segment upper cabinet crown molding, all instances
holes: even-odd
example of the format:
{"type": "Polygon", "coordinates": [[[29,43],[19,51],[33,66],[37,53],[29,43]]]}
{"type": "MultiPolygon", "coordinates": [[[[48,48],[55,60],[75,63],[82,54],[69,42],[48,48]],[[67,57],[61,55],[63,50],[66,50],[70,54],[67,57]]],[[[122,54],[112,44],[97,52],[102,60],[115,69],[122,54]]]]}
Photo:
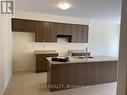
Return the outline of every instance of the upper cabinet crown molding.
{"type": "Polygon", "coordinates": [[[72,37],[71,41],[69,38],[69,42],[76,43],[88,43],[88,36],[89,26],[87,25],[72,24],[64,23],[48,22],[44,21],[40,21],[32,20],[24,19],[12,18],[12,31],[15,32],[15,31],[18,32],[28,32],[35,33],[35,41],[38,42],[57,42],[57,35],[67,35],[72,36],[72,37]]]}

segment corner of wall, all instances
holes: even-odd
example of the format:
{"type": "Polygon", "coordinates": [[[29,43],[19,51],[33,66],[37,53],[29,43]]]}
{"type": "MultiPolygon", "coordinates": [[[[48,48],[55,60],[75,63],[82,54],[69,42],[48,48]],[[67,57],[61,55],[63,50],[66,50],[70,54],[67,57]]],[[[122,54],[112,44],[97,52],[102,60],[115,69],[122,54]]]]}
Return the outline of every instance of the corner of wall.
{"type": "Polygon", "coordinates": [[[1,95],[5,93],[4,92],[6,89],[11,79],[12,73],[12,38],[11,23],[11,17],[1,17],[0,20],[1,20],[0,25],[0,32],[1,30],[0,35],[0,39],[1,37],[0,42],[1,47],[0,50],[1,48],[0,53],[0,57],[2,57],[0,60],[1,61],[0,64],[1,69],[0,72],[1,72],[0,75],[1,82],[0,83],[0,89],[1,93],[0,93],[1,95]]]}

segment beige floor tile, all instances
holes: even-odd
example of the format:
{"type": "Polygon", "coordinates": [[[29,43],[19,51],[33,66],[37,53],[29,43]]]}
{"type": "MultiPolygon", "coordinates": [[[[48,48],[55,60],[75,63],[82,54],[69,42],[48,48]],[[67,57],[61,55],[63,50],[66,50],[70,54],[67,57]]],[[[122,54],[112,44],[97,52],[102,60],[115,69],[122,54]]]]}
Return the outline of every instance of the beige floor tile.
{"type": "Polygon", "coordinates": [[[4,95],[116,95],[116,89],[117,83],[109,83],[105,84],[97,85],[81,88],[65,90],[53,92],[49,92],[48,89],[44,88],[38,88],[41,83],[46,83],[47,78],[46,80],[47,73],[38,73],[38,74],[31,71],[26,71],[28,72],[18,72],[14,73],[10,83],[4,95]]]}

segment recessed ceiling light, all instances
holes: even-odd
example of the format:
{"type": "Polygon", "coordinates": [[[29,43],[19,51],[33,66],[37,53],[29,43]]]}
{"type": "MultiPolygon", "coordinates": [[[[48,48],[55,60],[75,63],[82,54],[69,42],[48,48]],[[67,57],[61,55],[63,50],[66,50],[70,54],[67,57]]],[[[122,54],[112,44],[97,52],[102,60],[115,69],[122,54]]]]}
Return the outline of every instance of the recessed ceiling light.
{"type": "Polygon", "coordinates": [[[62,2],[57,5],[60,9],[65,10],[69,9],[71,6],[72,5],[67,2],[62,2]]]}

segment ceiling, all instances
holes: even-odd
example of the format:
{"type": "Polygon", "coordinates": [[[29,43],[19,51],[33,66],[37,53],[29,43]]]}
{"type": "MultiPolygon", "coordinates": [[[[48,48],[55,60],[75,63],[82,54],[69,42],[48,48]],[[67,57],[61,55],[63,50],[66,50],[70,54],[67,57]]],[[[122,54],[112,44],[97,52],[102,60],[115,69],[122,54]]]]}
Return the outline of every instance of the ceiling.
{"type": "Polygon", "coordinates": [[[15,0],[16,2],[16,10],[21,10],[25,11],[36,12],[48,14],[62,16],[76,17],[81,18],[87,18],[91,19],[100,20],[108,21],[118,23],[120,22],[121,14],[121,0],[15,0]],[[66,11],[60,10],[56,5],[60,2],[62,1],[67,1],[72,4],[72,7],[66,11]]]}

